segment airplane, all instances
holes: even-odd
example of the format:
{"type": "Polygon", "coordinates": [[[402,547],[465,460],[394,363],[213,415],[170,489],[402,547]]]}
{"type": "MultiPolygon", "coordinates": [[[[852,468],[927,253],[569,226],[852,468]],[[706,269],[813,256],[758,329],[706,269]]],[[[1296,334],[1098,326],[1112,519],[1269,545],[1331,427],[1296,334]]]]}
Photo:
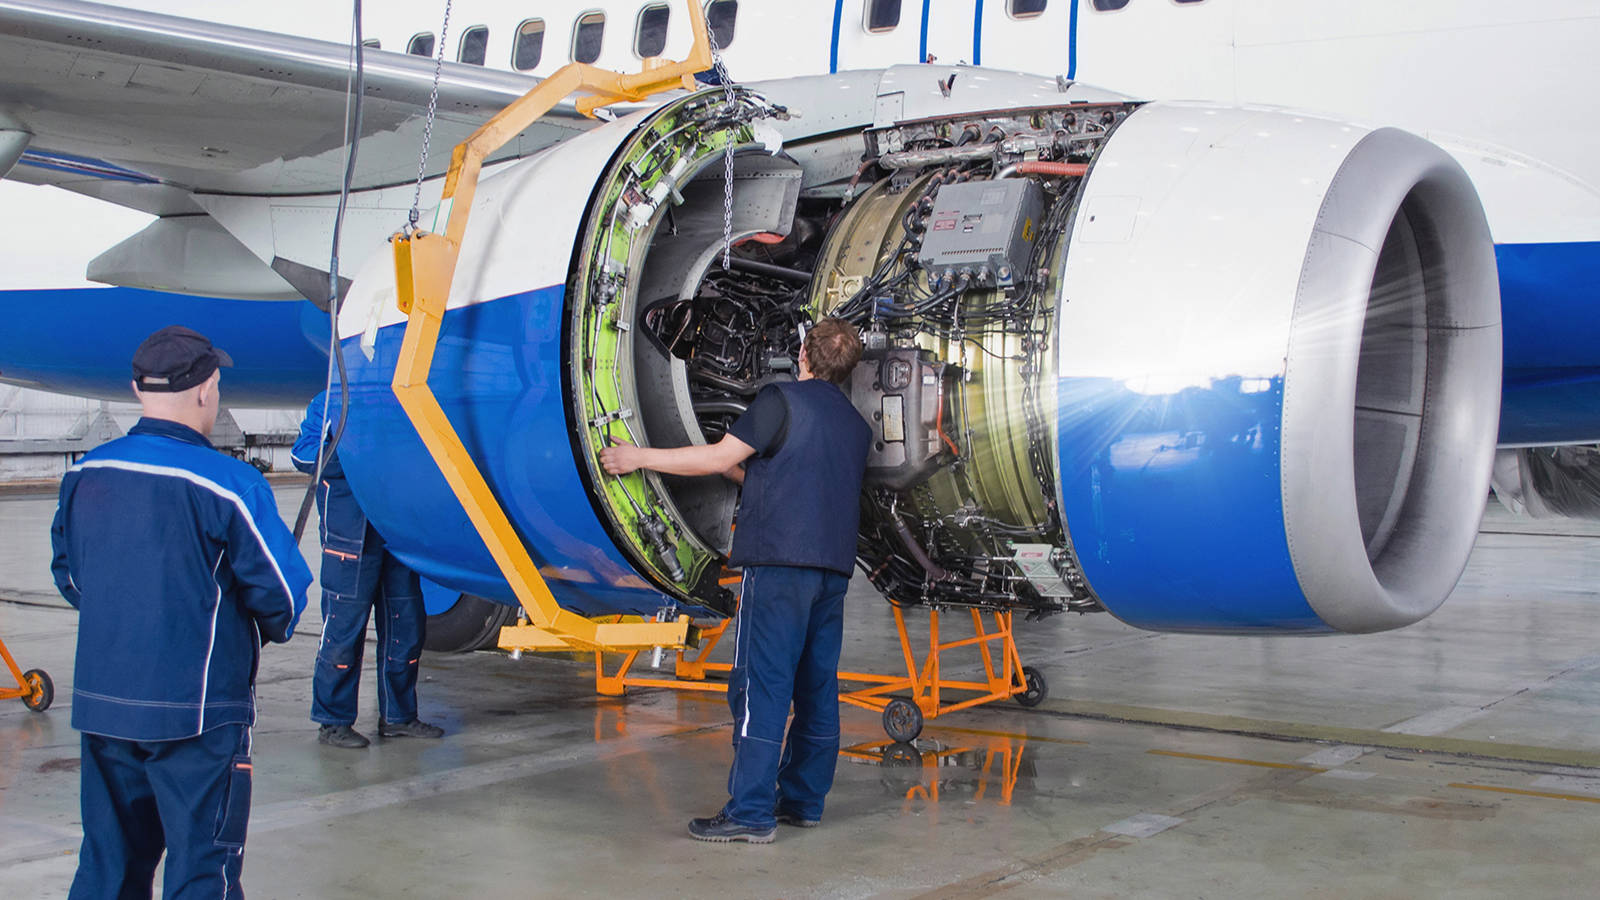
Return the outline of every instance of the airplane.
{"type": "MultiPolygon", "coordinates": [[[[849,391],[876,431],[860,539],[861,569],[896,605],[978,606],[1034,614],[1104,611],[1146,630],[1242,634],[1364,633],[1412,624],[1442,604],[1466,564],[1488,489],[1528,514],[1600,514],[1600,309],[1600,157],[1594,119],[1600,14],[1578,0],[1524,7],[1490,2],[1311,3],[1258,0],[840,0],[800,3],[712,0],[703,8],[736,86],[642,103],[591,120],[567,101],[487,160],[431,384],[563,608],[585,615],[728,612],[719,577],[738,494],[719,480],[603,475],[594,454],[615,436],[668,445],[716,439],[762,383],[792,377],[800,327],[824,314],[861,325],[870,350],[849,391]]],[[[386,3],[365,34],[359,149],[341,233],[338,291],[329,290],[352,52],[349,17],[327,4],[230,5],[143,0],[136,10],[63,0],[0,0],[0,170],[12,212],[6,243],[38,242],[4,273],[0,381],[91,396],[124,398],[130,347],[160,324],[193,323],[236,357],[225,388],[236,405],[293,405],[324,386],[332,295],[351,403],[339,454],[364,507],[401,558],[446,591],[428,626],[451,650],[490,644],[517,607],[509,586],[389,389],[404,327],[387,242],[414,206],[433,229],[449,148],[569,59],[625,70],[689,46],[683,3],[454,3],[444,35],[441,2],[386,3]],[[94,287],[28,281],[31,270],[76,254],[94,287]],[[69,203],[79,212],[43,237],[23,233],[69,203]]]]}

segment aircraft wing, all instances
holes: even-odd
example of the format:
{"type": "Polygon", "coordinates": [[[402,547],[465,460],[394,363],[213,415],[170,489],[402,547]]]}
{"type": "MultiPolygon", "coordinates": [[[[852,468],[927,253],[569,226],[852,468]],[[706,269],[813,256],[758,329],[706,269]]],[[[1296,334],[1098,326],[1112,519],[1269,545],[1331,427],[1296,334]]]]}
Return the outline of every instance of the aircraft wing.
{"type": "MultiPolygon", "coordinates": [[[[29,183],[50,184],[160,216],[202,212],[193,195],[300,196],[338,192],[344,164],[343,137],[350,49],[343,45],[69,0],[0,0],[0,173],[17,157],[7,177],[29,183]]],[[[369,49],[365,55],[365,103],[355,188],[403,185],[415,179],[435,60],[369,49]]],[[[535,83],[530,77],[446,61],[442,68],[428,170],[434,176],[447,167],[451,147],[535,83]]],[[[494,158],[520,157],[586,130],[596,123],[577,114],[569,103],[527,129],[494,158]]]]}

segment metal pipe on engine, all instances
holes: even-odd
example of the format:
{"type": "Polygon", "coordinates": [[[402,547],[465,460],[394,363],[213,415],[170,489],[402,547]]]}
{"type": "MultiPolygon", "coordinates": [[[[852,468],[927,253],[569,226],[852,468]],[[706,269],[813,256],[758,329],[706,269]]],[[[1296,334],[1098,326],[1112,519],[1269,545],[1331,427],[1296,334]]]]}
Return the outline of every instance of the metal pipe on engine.
{"type": "Polygon", "coordinates": [[[923,167],[994,159],[998,148],[996,144],[985,144],[977,146],[943,148],[935,150],[926,150],[904,151],[885,155],[878,160],[880,166],[891,169],[919,168],[923,167]]]}
{"type": "Polygon", "coordinates": [[[812,277],[810,272],[739,257],[731,257],[731,267],[738,270],[808,285],[812,277]]]}

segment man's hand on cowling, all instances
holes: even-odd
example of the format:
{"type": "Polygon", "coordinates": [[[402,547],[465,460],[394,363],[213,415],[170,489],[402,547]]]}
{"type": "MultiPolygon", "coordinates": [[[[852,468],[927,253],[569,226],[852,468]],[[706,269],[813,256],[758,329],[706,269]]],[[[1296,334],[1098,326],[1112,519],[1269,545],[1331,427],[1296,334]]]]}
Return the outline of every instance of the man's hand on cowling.
{"type": "Polygon", "coordinates": [[[600,463],[607,473],[614,475],[625,475],[640,468],[639,449],[627,441],[619,438],[613,438],[614,446],[602,449],[599,454],[600,463]]]}

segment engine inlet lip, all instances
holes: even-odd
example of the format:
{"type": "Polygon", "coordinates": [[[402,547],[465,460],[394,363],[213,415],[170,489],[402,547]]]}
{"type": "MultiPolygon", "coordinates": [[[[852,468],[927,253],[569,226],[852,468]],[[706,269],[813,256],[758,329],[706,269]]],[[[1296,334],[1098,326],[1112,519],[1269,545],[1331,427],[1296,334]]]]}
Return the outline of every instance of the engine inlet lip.
{"type": "Polygon", "coordinates": [[[1308,246],[1296,300],[1285,380],[1281,477],[1285,528],[1294,569],[1308,603],[1324,622],[1345,632],[1372,632],[1413,623],[1436,609],[1454,586],[1467,560],[1483,510],[1498,423],[1500,372],[1499,295],[1492,240],[1476,193],[1462,168],[1438,147],[1398,129],[1384,128],[1365,136],[1349,153],[1330,184],[1308,246]],[[1359,517],[1355,473],[1367,460],[1358,458],[1354,444],[1356,388],[1364,330],[1379,253],[1401,215],[1416,234],[1425,286],[1426,334],[1425,387],[1414,464],[1388,541],[1370,560],[1359,517]],[[1329,410],[1350,409],[1348,416],[1328,415],[1329,410]]]}

